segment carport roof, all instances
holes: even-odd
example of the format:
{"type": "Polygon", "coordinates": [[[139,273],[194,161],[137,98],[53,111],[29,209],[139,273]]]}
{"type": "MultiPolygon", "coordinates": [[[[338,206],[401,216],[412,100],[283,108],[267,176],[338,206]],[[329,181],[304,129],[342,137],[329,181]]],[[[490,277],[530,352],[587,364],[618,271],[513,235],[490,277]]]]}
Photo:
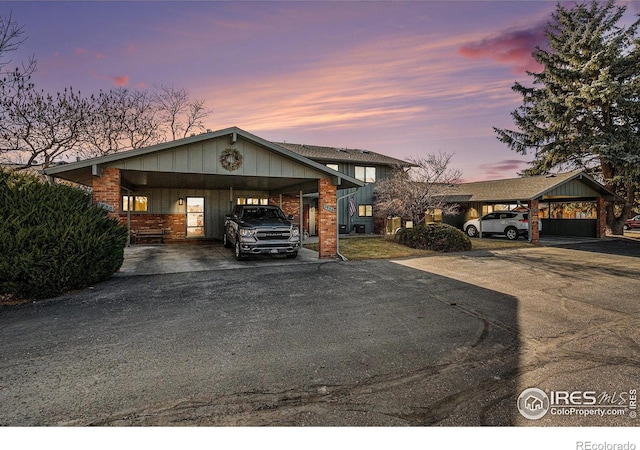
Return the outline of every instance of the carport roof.
{"type": "Polygon", "coordinates": [[[609,200],[616,198],[614,193],[581,170],[566,173],[550,174],[546,175],[487,181],[466,183],[449,187],[446,192],[447,199],[451,202],[508,202],[527,201],[536,199],[541,200],[553,191],[574,180],[578,180],[583,183],[589,188],[609,200]]]}
{"type": "MultiPolygon", "coordinates": [[[[341,189],[365,186],[363,182],[343,173],[335,171],[322,164],[272,142],[266,140],[236,127],[204,133],[191,137],[141,148],[56,166],[44,170],[45,175],[62,178],[77,183],[91,186],[93,175],[99,173],[99,167],[112,165],[128,160],[170,150],[204,141],[228,136],[232,139],[242,138],[295,163],[332,178],[341,189]]],[[[195,173],[162,172],[150,170],[123,170],[123,183],[128,183],[134,186],[142,184],[151,187],[174,187],[178,185],[190,188],[221,189],[240,184],[249,189],[264,189],[280,191],[293,188],[308,191],[318,187],[308,179],[289,177],[225,175],[210,173],[195,173]]]]}

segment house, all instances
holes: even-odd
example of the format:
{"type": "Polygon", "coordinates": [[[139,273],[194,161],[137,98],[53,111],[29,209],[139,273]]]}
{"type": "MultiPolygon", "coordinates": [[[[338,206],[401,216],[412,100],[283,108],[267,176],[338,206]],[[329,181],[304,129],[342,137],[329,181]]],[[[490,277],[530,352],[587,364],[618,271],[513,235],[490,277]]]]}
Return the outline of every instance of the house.
{"type": "Polygon", "coordinates": [[[616,200],[616,195],[583,171],[578,170],[573,172],[459,184],[448,188],[445,193],[448,202],[460,205],[460,214],[453,216],[444,216],[441,221],[460,228],[468,220],[480,217],[495,210],[512,210],[518,208],[524,208],[530,211],[531,237],[532,242],[537,243],[539,238],[538,221],[542,221],[542,228],[545,235],[596,237],[604,237],[606,233],[606,219],[605,202],[616,200]]]}
{"type": "MultiPolygon", "coordinates": [[[[277,143],[278,145],[288,149],[304,157],[325,165],[334,170],[364,182],[364,186],[358,188],[338,189],[337,193],[340,222],[340,233],[383,233],[385,224],[383,218],[374,217],[373,194],[375,183],[388,177],[393,169],[397,167],[408,167],[412,164],[405,161],[362,149],[337,148],[311,145],[284,143],[277,143]]],[[[317,209],[317,194],[310,194],[305,201],[305,218],[309,209],[311,219],[305,228],[312,235],[316,235],[313,223],[313,218],[317,209]]]]}
{"type": "Polygon", "coordinates": [[[235,204],[276,204],[288,214],[293,214],[303,229],[318,235],[320,259],[334,257],[337,252],[338,217],[342,221],[348,208],[343,196],[350,194],[356,197],[356,215],[349,217],[353,224],[363,224],[366,231],[373,231],[372,186],[367,184],[385,175],[393,164],[405,162],[360,150],[348,150],[270,142],[236,127],[232,127],[170,142],[48,168],[44,171],[46,175],[91,187],[94,201],[132,230],[161,229],[169,243],[201,239],[222,239],[225,216],[235,204]]]}

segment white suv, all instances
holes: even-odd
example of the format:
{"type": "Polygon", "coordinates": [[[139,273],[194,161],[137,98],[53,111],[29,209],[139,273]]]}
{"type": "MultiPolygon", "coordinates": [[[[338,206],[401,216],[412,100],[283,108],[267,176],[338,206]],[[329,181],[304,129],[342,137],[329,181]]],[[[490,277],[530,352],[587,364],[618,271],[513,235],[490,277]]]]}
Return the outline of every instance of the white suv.
{"type": "MultiPolygon", "coordinates": [[[[463,231],[470,237],[477,237],[481,230],[483,236],[489,236],[493,234],[499,234],[504,235],[510,240],[517,240],[521,235],[527,237],[529,230],[528,212],[508,211],[495,211],[480,218],[467,221],[463,226],[463,231]]],[[[538,221],[539,231],[542,231],[542,223],[538,221]]]]}

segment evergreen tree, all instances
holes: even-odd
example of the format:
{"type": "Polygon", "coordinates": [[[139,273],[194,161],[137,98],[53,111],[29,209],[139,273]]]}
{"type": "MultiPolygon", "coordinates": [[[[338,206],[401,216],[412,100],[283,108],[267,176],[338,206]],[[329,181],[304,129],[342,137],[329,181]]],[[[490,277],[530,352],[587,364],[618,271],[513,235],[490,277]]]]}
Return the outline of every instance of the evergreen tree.
{"type": "Polygon", "coordinates": [[[607,205],[607,222],[613,234],[622,234],[624,221],[629,215],[638,192],[640,168],[640,138],[638,133],[640,118],[640,41],[636,35],[640,20],[627,27],[619,26],[627,7],[616,5],[614,0],[603,3],[594,0],[588,4],[580,4],[568,9],[559,4],[546,27],[548,49],[536,48],[532,56],[544,67],[540,73],[526,72],[533,80],[531,87],[516,82],[512,89],[523,97],[523,104],[511,114],[519,131],[494,128],[500,140],[519,153],[535,152],[535,158],[525,175],[545,174],[554,169],[584,169],[601,178],[606,186],[626,200],[616,207],[613,203],[607,205]]]}

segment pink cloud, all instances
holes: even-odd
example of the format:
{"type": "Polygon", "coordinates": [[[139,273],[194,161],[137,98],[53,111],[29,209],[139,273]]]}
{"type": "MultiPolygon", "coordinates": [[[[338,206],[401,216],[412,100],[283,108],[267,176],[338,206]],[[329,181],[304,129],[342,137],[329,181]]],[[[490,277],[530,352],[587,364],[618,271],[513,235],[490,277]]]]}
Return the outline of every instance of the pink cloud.
{"type": "Polygon", "coordinates": [[[536,46],[542,46],[546,42],[545,31],[546,22],[542,22],[533,27],[525,29],[512,29],[484,39],[478,42],[469,43],[459,48],[459,54],[464,57],[472,59],[487,58],[502,63],[506,63],[512,65],[514,72],[521,73],[527,70],[531,71],[540,70],[540,65],[532,58],[532,53],[536,46]]]}
{"type": "Polygon", "coordinates": [[[504,173],[511,173],[515,171],[521,171],[528,167],[529,163],[523,160],[509,159],[503,160],[497,161],[491,164],[481,164],[479,167],[483,173],[488,176],[495,177],[500,177],[504,178],[504,173]]]}
{"type": "Polygon", "coordinates": [[[136,44],[134,43],[130,43],[127,47],[127,53],[132,54],[133,54],[136,52],[137,48],[136,44]]]}
{"type": "Polygon", "coordinates": [[[106,57],[106,55],[102,53],[94,51],[84,48],[76,48],[75,53],[78,55],[87,55],[92,57],[96,59],[102,59],[106,57]]]}
{"type": "Polygon", "coordinates": [[[114,83],[117,86],[122,87],[127,85],[129,80],[129,76],[125,75],[121,76],[117,76],[111,77],[111,79],[114,83]]]}

